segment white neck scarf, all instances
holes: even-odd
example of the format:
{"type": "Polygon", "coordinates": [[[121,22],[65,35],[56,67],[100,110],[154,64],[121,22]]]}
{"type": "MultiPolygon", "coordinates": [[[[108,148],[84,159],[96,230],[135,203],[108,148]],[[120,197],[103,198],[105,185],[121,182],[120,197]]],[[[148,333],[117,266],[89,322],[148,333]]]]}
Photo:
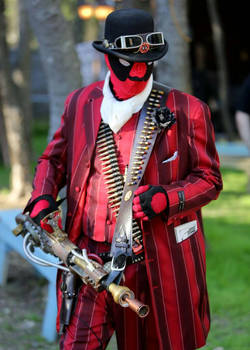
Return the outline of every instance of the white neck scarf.
{"type": "Polygon", "coordinates": [[[105,80],[103,88],[103,94],[104,96],[101,107],[101,115],[104,123],[108,124],[111,129],[116,134],[126,122],[130,119],[132,115],[140,110],[147,99],[151,91],[153,83],[153,78],[152,73],[149,79],[144,90],[140,93],[128,99],[123,101],[119,101],[114,97],[109,85],[110,73],[108,70],[105,80]]]}

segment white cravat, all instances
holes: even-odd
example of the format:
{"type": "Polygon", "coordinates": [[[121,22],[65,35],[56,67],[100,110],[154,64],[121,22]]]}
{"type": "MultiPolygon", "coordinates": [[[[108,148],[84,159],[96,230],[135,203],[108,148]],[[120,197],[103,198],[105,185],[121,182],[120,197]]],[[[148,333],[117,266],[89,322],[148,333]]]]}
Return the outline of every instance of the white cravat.
{"type": "Polygon", "coordinates": [[[130,119],[132,115],[140,110],[147,99],[151,91],[153,83],[153,78],[152,73],[149,79],[144,90],[140,93],[128,99],[123,101],[119,101],[114,97],[109,85],[110,73],[108,70],[105,80],[103,88],[103,94],[104,96],[101,107],[101,115],[104,123],[108,124],[111,129],[116,134],[126,122],[130,119]]]}

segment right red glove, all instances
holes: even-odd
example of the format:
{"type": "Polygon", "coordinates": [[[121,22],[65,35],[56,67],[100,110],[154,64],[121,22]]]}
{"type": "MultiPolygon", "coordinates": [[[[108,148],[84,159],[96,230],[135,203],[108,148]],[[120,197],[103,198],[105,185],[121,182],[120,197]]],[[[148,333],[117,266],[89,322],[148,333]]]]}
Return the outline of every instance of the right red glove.
{"type": "MultiPolygon", "coordinates": [[[[42,228],[49,232],[53,232],[50,226],[42,221],[44,217],[51,213],[51,212],[55,211],[59,209],[58,206],[60,202],[58,204],[51,195],[41,195],[31,202],[27,207],[25,211],[28,211],[30,216],[36,224],[40,225],[42,228]]],[[[61,222],[59,219],[59,227],[62,228],[61,222]]]]}

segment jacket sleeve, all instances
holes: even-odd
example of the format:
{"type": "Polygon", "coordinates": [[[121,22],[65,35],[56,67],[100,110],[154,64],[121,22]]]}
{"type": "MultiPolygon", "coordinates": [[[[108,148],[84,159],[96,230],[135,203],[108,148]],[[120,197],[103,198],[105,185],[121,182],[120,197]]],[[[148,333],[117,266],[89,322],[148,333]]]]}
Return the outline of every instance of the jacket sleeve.
{"type": "Polygon", "coordinates": [[[36,168],[35,175],[33,181],[33,189],[31,197],[29,203],[39,196],[46,194],[52,195],[54,199],[56,199],[59,191],[66,183],[66,170],[67,148],[67,138],[66,125],[67,113],[68,105],[71,97],[71,93],[67,98],[65,102],[64,112],[61,118],[60,126],[55,133],[51,141],[50,141],[41,157],[38,159],[38,163],[36,168]]]}
{"type": "Polygon", "coordinates": [[[168,219],[179,214],[185,215],[185,212],[192,210],[197,210],[211,201],[217,198],[222,188],[222,180],[219,168],[219,160],[215,145],[215,139],[213,127],[210,116],[210,112],[208,106],[200,101],[195,104],[195,105],[190,113],[190,135],[187,135],[187,139],[189,150],[190,170],[185,179],[173,183],[169,185],[164,185],[162,186],[168,194],[169,204],[168,219]]]}

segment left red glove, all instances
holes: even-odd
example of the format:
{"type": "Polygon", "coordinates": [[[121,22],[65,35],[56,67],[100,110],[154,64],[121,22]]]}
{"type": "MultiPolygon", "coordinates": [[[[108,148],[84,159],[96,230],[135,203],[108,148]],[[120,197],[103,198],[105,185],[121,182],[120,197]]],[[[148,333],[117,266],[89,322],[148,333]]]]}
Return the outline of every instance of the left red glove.
{"type": "Polygon", "coordinates": [[[134,218],[139,219],[146,221],[151,219],[157,215],[162,213],[168,209],[168,197],[166,192],[161,186],[157,186],[145,185],[146,186],[141,186],[136,190],[134,194],[135,196],[133,202],[133,206],[134,218]]]}

